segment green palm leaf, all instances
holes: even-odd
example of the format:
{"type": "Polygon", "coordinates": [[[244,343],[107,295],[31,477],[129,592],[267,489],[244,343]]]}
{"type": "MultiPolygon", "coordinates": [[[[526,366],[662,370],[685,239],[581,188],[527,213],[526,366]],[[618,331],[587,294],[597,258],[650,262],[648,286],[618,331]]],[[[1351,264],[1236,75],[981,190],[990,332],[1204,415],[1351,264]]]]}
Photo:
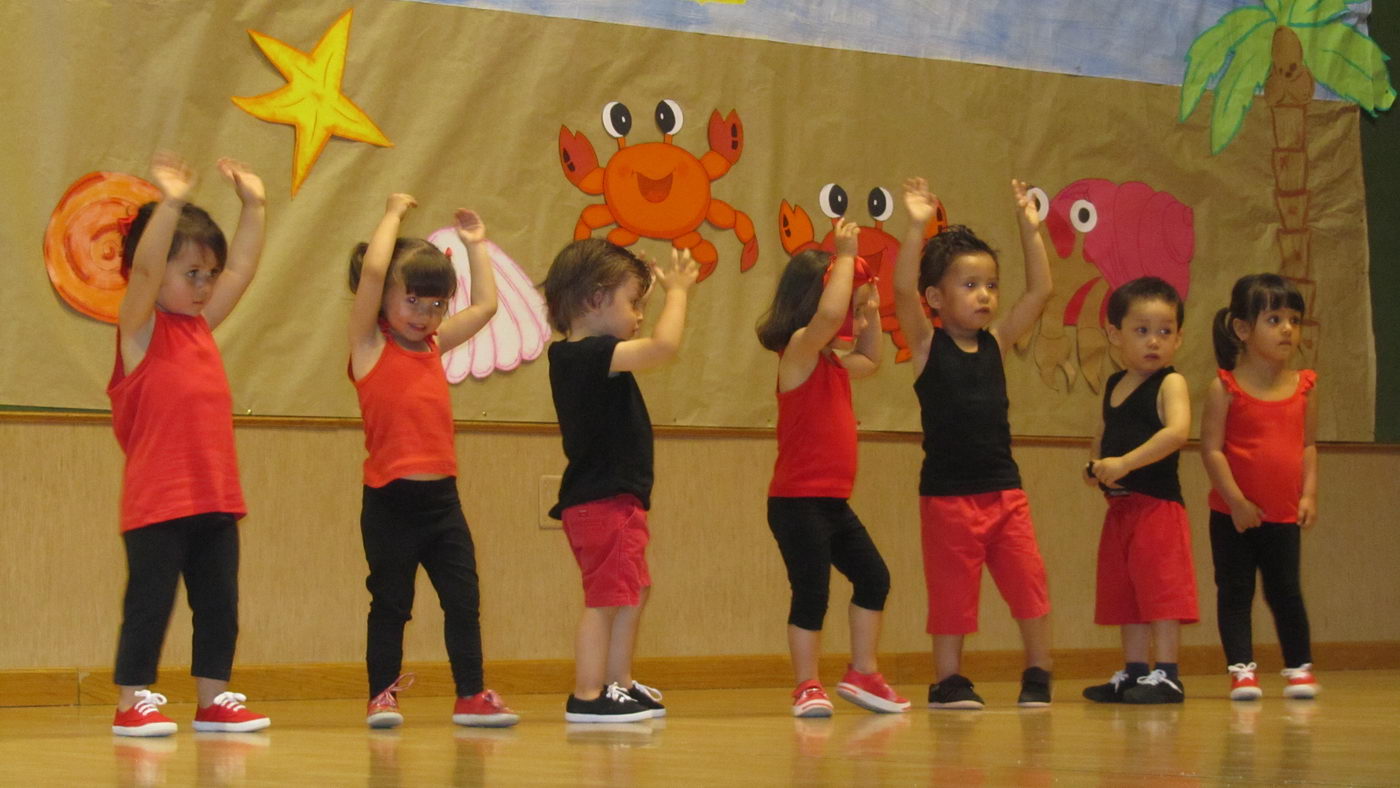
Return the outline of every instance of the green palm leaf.
{"type": "Polygon", "coordinates": [[[1348,6],[1358,0],[1289,0],[1287,13],[1279,16],[1291,27],[1315,26],[1329,23],[1346,12],[1348,6]]]}
{"type": "Polygon", "coordinates": [[[1263,84],[1271,68],[1271,46],[1275,25],[1263,24],[1253,28],[1235,47],[1233,59],[1215,88],[1215,98],[1211,120],[1211,139],[1212,153],[1217,154],[1235,137],[1251,106],[1256,92],[1263,84]]]}
{"type": "MultiPolygon", "coordinates": [[[[1243,55],[1253,59],[1253,55],[1239,52],[1243,42],[1255,40],[1258,29],[1267,28],[1270,36],[1278,21],[1271,9],[1259,6],[1252,6],[1234,10],[1224,15],[1218,22],[1195,39],[1186,56],[1187,67],[1180,94],[1179,121],[1183,122],[1192,114],[1199,103],[1211,78],[1222,70],[1230,61],[1232,53],[1237,60],[1243,55]]],[[[1262,45],[1266,63],[1270,52],[1271,38],[1266,36],[1262,45]]],[[[1272,5],[1277,5],[1282,0],[1273,0],[1272,5]]]]}
{"type": "Polygon", "coordinates": [[[1396,92],[1390,83],[1385,63],[1389,59],[1375,41],[1350,25],[1339,22],[1321,27],[1294,28],[1303,46],[1304,61],[1318,81],[1343,98],[1354,102],[1373,115],[1379,110],[1390,109],[1396,97],[1396,92]]]}

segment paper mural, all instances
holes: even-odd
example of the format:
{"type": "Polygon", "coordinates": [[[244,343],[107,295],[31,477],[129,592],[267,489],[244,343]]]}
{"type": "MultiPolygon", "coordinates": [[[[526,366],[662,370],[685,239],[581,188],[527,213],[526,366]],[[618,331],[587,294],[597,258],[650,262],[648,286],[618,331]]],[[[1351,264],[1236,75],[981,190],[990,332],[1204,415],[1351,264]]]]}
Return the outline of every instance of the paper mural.
{"type": "Polygon", "coordinates": [[[144,203],[161,199],[159,188],[140,178],[118,172],[92,172],[77,179],[65,192],[53,210],[44,235],[43,250],[44,263],[53,288],[68,305],[87,317],[115,324],[126,284],[120,270],[124,234],[123,227],[144,203]]]}

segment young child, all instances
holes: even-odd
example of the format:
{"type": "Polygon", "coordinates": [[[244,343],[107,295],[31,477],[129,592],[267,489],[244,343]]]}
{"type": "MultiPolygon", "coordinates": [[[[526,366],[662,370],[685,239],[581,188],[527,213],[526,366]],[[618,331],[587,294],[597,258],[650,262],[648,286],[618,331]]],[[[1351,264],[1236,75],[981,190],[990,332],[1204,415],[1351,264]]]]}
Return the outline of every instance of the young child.
{"type": "Polygon", "coordinates": [[[852,409],[850,379],[871,376],[879,367],[881,345],[878,294],[868,271],[861,271],[861,285],[855,287],[858,226],[841,219],[835,229],[836,258],[817,250],[795,254],[782,274],[771,307],[756,329],[761,345],[779,354],[776,394],[778,402],[778,456],[769,490],[768,523],[784,559],[792,591],[787,633],[796,681],[792,714],[797,717],[830,717],[834,710],[817,674],[821,630],[827,607],[831,566],[836,566],[854,585],[849,612],[852,661],[836,690],[842,697],[870,711],[903,713],[910,704],[890,688],[878,671],[876,655],[882,612],[889,588],[889,572],[870,535],[848,504],[857,466],[856,420],[852,409]],[[852,352],[837,354],[837,347],[855,339],[852,352]]]}
{"type": "Polygon", "coordinates": [[[1003,359],[1016,340],[1034,325],[1052,292],[1048,260],[1039,232],[1038,208],[1021,181],[1012,181],[1019,223],[1027,289],[998,327],[990,328],[999,300],[999,265],[993,250],[965,226],[949,227],[923,245],[921,231],[939,205],[922,177],[905,182],[904,202],[911,221],[898,258],[894,281],[897,317],[909,339],[922,417],[925,455],[920,482],[923,558],[929,605],[927,628],[932,637],[937,682],[929,687],[929,706],[940,709],[981,709],[984,704],[960,669],[964,635],[976,631],[982,566],[985,562],[1019,625],[1027,659],[1018,704],[1043,707],[1051,702],[1049,603],[1044,568],[1011,446],[1003,359]],[[925,301],[942,321],[936,329],[923,309],[925,301]]]}
{"type": "Polygon", "coordinates": [[[237,471],[230,388],[212,332],[234,309],[256,273],[264,238],[265,198],[261,179],[239,163],[223,158],[217,166],[243,204],[232,246],[206,212],[188,202],[198,179],[185,162],[172,154],[158,153],[152,160],[152,179],[163,195],[160,202],[143,205],[125,230],[121,268],[128,285],[119,309],[116,359],[107,392],[111,400],[115,435],[125,454],[120,521],[129,571],[114,676],[120,692],[112,732],[125,736],[173,735],[178,726],[156,709],[167,700],[146,688],[156,680],[158,660],[182,574],[193,616],[192,667],[199,705],[193,724],[198,731],[248,732],[268,727],[270,719],[245,709],[243,695],[227,691],[238,631],[238,519],[247,514],[237,471]]]}
{"type": "Polygon", "coordinates": [[[1311,665],[1310,630],[1300,584],[1300,531],[1316,523],[1317,460],[1315,439],[1317,404],[1315,371],[1289,368],[1300,342],[1304,300],[1296,287],[1274,273],[1243,276],[1234,284],[1229,307],[1218,312],[1212,328],[1219,375],[1208,387],[1201,431],[1202,457],[1213,488],[1209,496],[1211,545],[1214,565],[1220,635],[1231,679],[1231,699],[1257,699],[1261,694],[1252,653],[1251,613],[1256,571],[1262,574],[1265,598],[1273,614],[1284,660],[1285,698],[1313,698],[1319,690],[1311,665]]]}
{"type": "Polygon", "coordinates": [[[647,520],[653,477],[653,442],[649,414],[632,372],[655,367],[676,355],[682,338],[689,290],[699,273],[688,252],[673,255],[669,269],[648,264],[624,248],[600,239],[584,239],[567,245],[553,260],[543,286],[551,325],[565,336],[548,348],[551,388],[567,461],[557,501],[549,516],[560,520],[582,574],[585,606],[577,630],[575,687],[565,706],[566,722],[632,722],[665,715],[659,692],[632,679],[632,658],[639,622],[651,585],[644,552],[649,539],[647,520]],[[665,302],[651,337],[636,337],[643,319],[645,300],[654,278],[665,289],[665,302]]]}
{"type": "Polygon", "coordinates": [[[460,208],[455,215],[457,232],[467,250],[471,277],[471,305],[444,321],[447,304],[456,287],[456,274],[448,257],[423,239],[397,237],[404,216],[417,202],[407,194],[393,194],[368,244],[359,244],[350,259],[349,284],[355,295],[349,321],[349,374],[357,392],[366,434],[361,529],[369,573],[366,583],[372,597],[367,623],[366,659],[369,683],[367,725],[377,729],[402,724],[396,693],[411,684],[411,676],[400,677],[404,625],[411,617],[417,570],[421,563],[438,594],[444,613],[444,635],[456,691],[452,721],[463,726],[500,727],[514,725],[519,719],[493,690],[484,688],[479,613],[479,589],[473,541],[458,498],[451,401],[440,354],[468,340],[491,319],[498,305],[484,223],[476,213],[460,208]]]}
{"type": "Polygon", "coordinates": [[[1179,451],[1188,439],[1190,424],[1189,392],[1184,377],[1170,365],[1180,345],[1184,305],[1175,287],[1155,276],[1132,280],[1112,292],[1107,307],[1109,342],[1119,350],[1124,369],[1109,377],[1104,390],[1101,418],[1084,475],[1087,484],[1101,488],[1109,500],[1099,544],[1095,624],[1120,627],[1126,665],[1108,683],[1085,688],[1083,696],[1094,702],[1175,703],[1185,699],[1177,662],[1181,624],[1199,620],[1189,525],[1178,480],[1179,451]],[[1149,651],[1155,651],[1155,669],[1148,671],[1149,651]]]}

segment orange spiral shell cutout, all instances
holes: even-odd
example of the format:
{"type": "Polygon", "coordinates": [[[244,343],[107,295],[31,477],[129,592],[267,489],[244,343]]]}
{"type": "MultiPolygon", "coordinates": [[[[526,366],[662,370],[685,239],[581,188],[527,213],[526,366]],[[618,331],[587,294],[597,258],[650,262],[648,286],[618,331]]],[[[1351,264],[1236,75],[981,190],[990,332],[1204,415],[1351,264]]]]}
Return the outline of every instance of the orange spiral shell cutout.
{"type": "Polygon", "coordinates": [[[120,272],[123,238],[119,224],[121,219],[134,216],[142,204],[161,199],[157,187],[137,177],[121,173],[99,171],[82,176],[69,187],[53,211],[45,233],[43,249],[45,264],[52,285],[67,304],[84,315],[115,324],[126,284],[120,272]]]}

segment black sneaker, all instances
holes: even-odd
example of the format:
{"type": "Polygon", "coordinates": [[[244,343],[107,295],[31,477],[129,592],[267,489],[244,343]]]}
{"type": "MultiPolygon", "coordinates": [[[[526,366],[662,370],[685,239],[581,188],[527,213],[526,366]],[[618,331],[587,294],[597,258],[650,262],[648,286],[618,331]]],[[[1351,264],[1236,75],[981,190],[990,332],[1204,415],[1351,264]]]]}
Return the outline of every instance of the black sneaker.
{"type": "Polygon", "coordinates": [[[584,701],[570,694],[566,705],[565,718],[566,722],[583,723],[618,723],[643,721],[652,718],[652,712],[632,699],[627,692],[614,683],[607,686],[597,699],[584,701]]]}
{"type": "Polygon", "coordinates": [[[649,710],[653,719],[666,716],[666,708],[660,701],[663,697],[661,692],[654,688],[643,684],[634,680],[631,687],[625,692],[629,697],[644,708],[649,710]]]}
{"type": "Polygon", "coordinates": [[[929,687],[928,707],[938,709],[966,709],[973,710],[985,708],[983,699],[973,691],[973,683],[965,677],[958,674],[954,674],[929,687]]]}
{"type": "Polygon", "coordinates": [[[1086,687],[1082,693],[1083,697],[1093,702],[1100,703],[1121,703],[1124,699],[1124,692],[1130,685],[1128,673],[1122,670],[1115,672],[1108,683],[1086,687]]]}
{"type": "Polygon", "coordinates": [[[1145,676],[1138,679],[1136,685],[1126,689],[1123,694],[1122,702],[1132,704],[1156,704],[1181,703],[1184,699],[1184,688],[1179,679],[1173,680],[1168,678],[1163,670],[1158,669],[1145,676]]]}
{"type": "Polygon", "coordinates": [[[1017,702],[1020,707],[1032,708],[1049,706],[1051,701],[1051,673],[1038,667],[1031,667],[1022,672],[1021,689],[1017,702]]]}

